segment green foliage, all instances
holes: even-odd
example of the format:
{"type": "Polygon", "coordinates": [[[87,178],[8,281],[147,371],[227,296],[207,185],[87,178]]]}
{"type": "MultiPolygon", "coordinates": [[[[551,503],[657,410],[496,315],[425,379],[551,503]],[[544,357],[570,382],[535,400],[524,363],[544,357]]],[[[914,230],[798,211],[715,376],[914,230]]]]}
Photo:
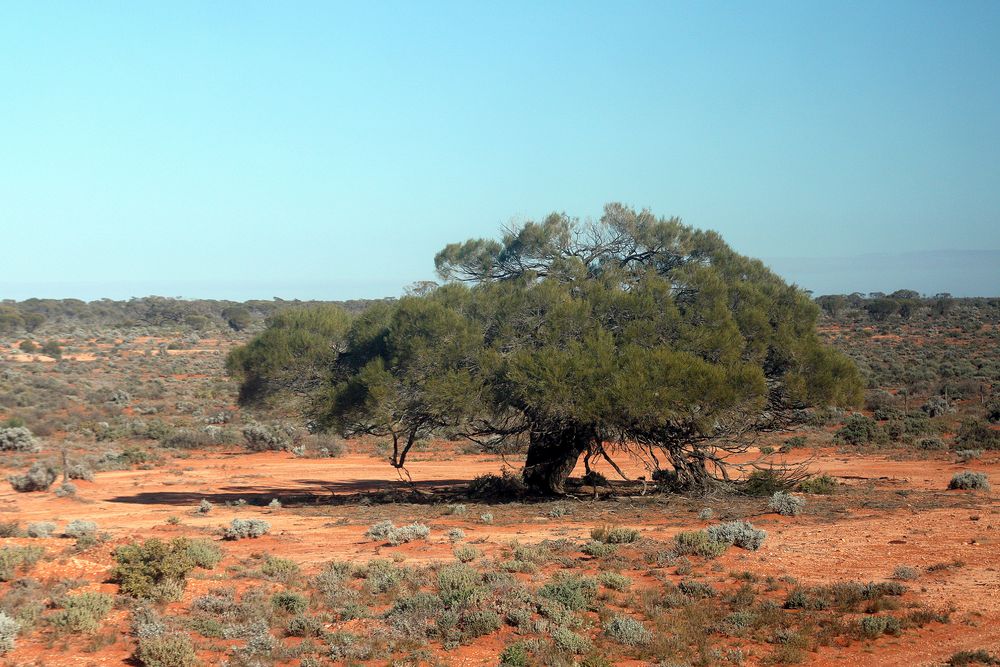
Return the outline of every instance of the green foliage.
{"type": "Polygon", "coordinates": [[[989,482],[988,477],[985,473],[968,471],[965,471],[960,473],[956,473],[949,482],[948,489],[953,490],[957,489],[962,490],[978,490],[989,491],[991,487],[989,482]]]}
{"type": "Polygon", "coordinates": [[[242,519],[236,518],[231,521],[229,526],[225,528],[223,535],[224,539],[229,540],[235,540],[251,538],[258,538],[266,534],[270,531],[270,525],[267,521],[259,519],[242,519]]]}
{"type": "Polygon", "coordinates": [[[875,444],[883,444],[887,439],[886,434],[875,420],[860,414],[850,415],[839,430],[835,433],[834,438],[836,442],[854,445],[875,444]]]}
{"type": "Polygon", "coordinates": [[[622,615],[616,615],[604,624],[604,630],[607,635],[620,643],[630,646],[637,646],[649,643],[653,637],[652,633],[640,622],[631,617],[622,615]]]}
{"type": "Polygon", "coordinates": [[[711,539],[748,550],[755,551],[761,547],[766,538],[767,532],[754,527],[749,521],[734,521],[708,527],[705,531],[711,539]]]}
{"type": "Polygon", "coordinates": [[[641,533],[637,529],[618,526],[604,525],[595,528],[591,530],[591,537],[596,541],[608,544],[623,544],[635,542],[639,537],[641,533]]]}
{"type": "Polygon", "coordinates": [[[19,622],[7,614],[6,611],[0,610],[0,656],[12,651],[16,646],[16,638],[21,626],[19,622]]]}
{"type": "Polygon", "coordinates": [[[786,516],[795,516],[800,514],[805,504],[805,500],[801,498],[782,491],[778,491],[773,494],[768,503],[768,508],[779,514],[786,516]]]}
{"type": "Polygon", "coordinates": [[[8,476],[8,480],[15,491],[22,492],[32,492],[48,490],[58,477],[58,472],[53,464],[36,460],[25,474],[8,476]]]}
{"type": "Polygon", "coordinates": [[[112,579],[118,584],[121,594],[135,598],[155,600],[166,600],[177,596],[186,584],[186,576],[196,566],[189,550],[189,541],[184,538],[176,538],[167,543],[156,538],[152,538],[140,544],[135,543],[119,547],[113,552],[117,564],[112,571],[112,579]]]}
{"type": "Polygon", "coordinates": [[[106,594],[98,592],[86,592],[61,599],[62,608],[49,617],[49,621],[58,631],[72,633],[94,633],[99,629],[100,621],[106,616],[113,606],[113,598],[106,594]]]}
{"type": "Polygon", "coordinates": [[[281,312],[268,319],[266,329],[249,343],[231,351],[226,361],[227,371],[241,382],[240,401],[245,404],[259,403],[265,399],[282,393],[299,391],[311,386],[326,376],[326,371],[336,359],[340,345],[350,326],[351,319],[348,313],[336,305],[318,305],[281,312]]]}
{"type": "Polygon", "coordinates": [[[804,493],[822,495],[829,495],[835,493],[838,486],[836,479],[824,473],[820,475],[806,479],[799,483],[797,488],[800,492],[804,493]]]}
{"type": "Polygon", "coordinates": [[[46,552],[42,547],[34,546],[12,546],[0,547],[0,581],[10,581],[19,573],[28,572],[46,552]]]}
{"type": "Polygon", "coordinates": [[[586,608],[596,595],[598,588],[597,581],[593,578],[565,572],[557,572],[552,579],[538,589],[538,595],[559,602],[568,609],[578,611],[586,608]]]}
{"type": "Polygon", "coordinates": [[[308,602],[306,598],[300,594],[290,591],[282,591],[273,595],[271,599],[272,606],[276,609],[291,614],[295,615],[304,613],[308,607],[308,602]]]}
{"type": "Polygon", "coordinates": [[[814,330],[818,309],[800,289],[787,284],[758,261],[735,254],[716,233],[696,230],[678,222],[611,203],[599,221],[585,224],[560,214],[510,230],[501,240],[474,240],[447,246],[434,260],[447,285],[371,308],[346,326],[345,319],[299,311],[272,318],[264,334],[231,354],[227,367],[242,380],[243,402],[252,402],[282,386],[312,393],[308,411],[322,427],[391,438],[391,464],[401,467],[414,443],[435,435],[471,435],[488,450],[507,451],[529,445],[524,479],[534,491],[559,492],[579,455],[603,442],[646,443],[662,448],[676,472],[680,488],[710,484],[702,449],[726,446],[728,434],[768,426],[761,417],[789,414],[805,405],[849,405],[860,401],[862,384],[852,362],[820,344],[814,330]]]}
{"type": "Polygon", "coordinates": [[[197,656],[189,636],[181,632],[166,632],[157,634],[139,637],[138,646],[135,657],[143,667],[195,667],[198,663],[197,656]]]}
{"type": "Polygon", "coordinates": [[[674,536],[673,551],[679,555],[695,555],[707,558],[715,558],[722,555],[730,544],[726,542],[715,539],[706,531],[700,530],[698,531],[681,531],[674,536]]]}

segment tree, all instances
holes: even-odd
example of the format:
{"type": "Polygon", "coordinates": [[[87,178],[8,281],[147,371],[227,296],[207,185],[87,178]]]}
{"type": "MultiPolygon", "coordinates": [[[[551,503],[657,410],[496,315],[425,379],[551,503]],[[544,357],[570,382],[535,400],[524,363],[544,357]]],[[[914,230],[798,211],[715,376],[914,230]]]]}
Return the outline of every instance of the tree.
{"type": "Polygon", "coordinates": [[[501,241],[478,239],[448,246],[434,258],[441,278],[473,283],[474,317],[481,318],[485,351],[482,358],[486,417],[477,435],[527,435],[529,443],[524,475],[530,487],[557,494],[582,453],[612,445],[646,454],[652,468],[658,469],[664,456],[679,487],[704,489],[729,476],[729,454],[746,451],[753,434],[788,426],[799,409],[819,403],[851,404],[861,399],[861,380],[848,359],[820,345],[815,334],[816,308],[802,291],[783,282],[760,262],[735,254],[716,233],[696,230],[671,220],[611,203],[599,222],[586,224],[559,214],[506,231],[501,241]]]}
{"type": "Polygon", "coordinates": [[[245,307],[239,306],[231,306],[222,310],[221,315],[231,329],[235,331],[243,331],[251,325],[253,320],[251,313],[245,307]]]}
{"type": "Polygon", "coordinates": [[[321,305],[285,310],[268,319],[266,329],[248,344],[232,349],[226,360],[226,371],[241,381],[239,400],[242,405],[258,404],[269,398],[280,396],[305,397],[322,385],[341,348],[352,319],[348,313],[336,305],[321,305]]]}
{"type": "MultiPolygon", "coordinates": [[[[583,453],[610,456],[625,449],[642,457],[653,472],[672,478],[678,488],[701,491],[730,478],[733,454],[746,452],[758,432],[787,428],[810,405],[858,403],[863,385],[853,365],[844,357],[820,345],[814,330],[818,309],[803,291],[788,285],[759,262],[733,253],[718,235],[612,203],[599,221],[585,224],[560,213],[507,230],[500,240],[477,239],[447,246],[434,259],[444,286],[370,309],[352,324],[322,389],[312,395],[309,413],[323,427],[392,437],[394,466],[402,467],[411,444],[433,434],[464,437],[488,447],[528,446],[523,479],[537,493],[563,493],[566,479],[583,453]]],[[[270,382],[269,370],[262,368],[261,381],[270,382]]],[[[249,346],[267,337],[274,324],[249,346]]]]}

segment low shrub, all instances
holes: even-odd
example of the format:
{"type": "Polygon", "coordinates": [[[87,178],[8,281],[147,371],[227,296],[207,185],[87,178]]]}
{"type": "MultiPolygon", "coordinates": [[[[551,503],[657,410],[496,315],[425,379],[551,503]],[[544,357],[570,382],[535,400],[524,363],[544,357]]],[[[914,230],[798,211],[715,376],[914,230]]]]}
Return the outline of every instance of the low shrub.
{"type": "Polygon", "coordinates": [[[709,536],[713,540],[748,550],[755,551],[761,547],[766,538],[767,532],[754,527],[751,523],[744,521],[735,521],[707,527],[706,531],[709,536]]]}
{"type": "Polygon", "coordinates": [[[224,555],[223,551],[220,547],[210,540],[202,538],[190,540],[188,544],[187,552],[196,567],[209,570],[215,568],[222,559],[224,555]]]}
{"type": "Polygon", "coordinates": [[[41,447],[29,429],[23,426],[4,427],[0,427],[0,451],[16,451],[21,452],[36,453],[40,451],[41,447]]]}
{"type": "Polygon", "coordinates": [[[904,581],[916,579],[919,575],[919,571],[912,567],[901,565],[894,569],[892,577],[895,579],[904,581]]]}
{"type": "Polygon", "coordinates": [[[568,609],[578,611],[586,608],[596,595],[598,588],[597,581],[590,577],[564,572],[557,572],[554,577],[538,589],[538,594],[543,597],[560,602],[568,609]]]}
{"type": "Polygon", "coordinates": [[[100,621],[106,616],[113,606],[113,598],[109,595],[98,592],[86,592],[61,599],[62,608],[48,617],[49,622],[58,630],[62,632],[94,634],[99,628],[100,621]]]}
{"type": "Polygon", "coordinates": [[[97,531],[97,524],[93,521],[78,519],[72,521],[63,529],[63,537],[78,538],[95,535],[97,531]]]}
{"type": "Polygon", "coordinates": [[[186,633],[178,632],[166,632],[139,638],[135,658],[144,667],[195,667],[199,662],[190,638],[186,633]]]}
{"type": "Polygon", "coordinates": [[[259,519],[244,519],[234,518],[229,526],[225,528],[223,535],[224,539],[228,540],[251,539],[260,537],[266,534],[270,531],[270,524],[266,521],[259,519]]]}
{"type": "Polygon", "coordinates": [[[9,581],[15,578],[18,573],[24,573],[31,569],[44,555],[44,548],[37,546],[5,546],[0,549],[0,581],[9,581]]]}
{"type": "Polygon", "coordinates": [[[823,474],[804,480],[798,484],[797,490],[803,493],[818,495],[829,495],[834,494],[838,486],[836,479],[826,474],[823,474]]]}
{"type": "Polygon", "coordinates": [[[572,631],[564,626],[561,626],[554,629],[551,634],[552,639],[554,644],[560,649],[577,655],[585,653],[591,650],[592,644],[589,639],[572,631]]]}
{"type": "Polygon", "coordinates": [[[948,489],[953,490],[978,490],[989,491],[991,488],[987,475],[980,472],[964,471],[966,472],[956,473],[949,482],[948,489]]]}
{"type": "Polygon", "coordinates": [[[616,572],[603,572],[598,577],[601,584],[610,589],[617,591],[623,591],[628,589],[632,585],[632,580],[628,577],[616,572]]]}
{"type": "Polygon", "coordinates": [[[616,615],[604,624],[603,629],[608,636],[622,644],[629,646],[637,646],[649,643],[653,637],[652,633],[640,622],[631,617],[623,615],[616,615]]]}
{"type": "Polygon", "coordinates": [[[800,514],[805,504],[805,500],[798,497],[782,491],[777,491],[770,499],[767,506],[773,511],[784,516],[795,516],[800,514]]]}
{"type": "Polygon", "coordinates": [[[293,561],[286,559],[271,556],[267,556],[264,561],[261,567],[261,572],[266,578],[276,581],[288,582],[299,576],[300,572],[299,565],[293,561]]]}
{"type": "Polygon", "coordinates": [[[419,539],[426,539],[429,535],[430,530],[425,524],[415,523],[397,528],[392,521],[385,520],[372,525],[364,535],[369,539],[375,541],[383,541],[395,546],[419,539]]]}
{"type": "Polygon", "coordinates": [[[16,646],[16,638],[20,630],[21,624],[4,611],[0,610],[0,655],[13,651],[16,646]]]}
{"type": "Polygon", "coordinates": [[[454,548],[453,553],[459,562],[467,563],[477,559],[482,555],[481,551],[471,545],[459,545],[454,548]]]}
{"type": "Polygon", "coordinates": [[[48,490],[58,477],[58,472],[53,464],[39,461],[32,464],[26,473],[22,475],[13,475],[8,477],[8,480],[15,491],[22,492],[31,492],[44,491],[48,490]]]}
{"type": "Polygon", "coordinates": [[[527,495],[528,489],[521,476],[505,470],[502,475],[487,474],[476,477],[469,483],[468,490],[469,495],[476,498],[489,499],[500,501],[511,501],[527,495]]]}
{"type": "Polygon", "coordinates": [[[865,638],[872,639],[878,638],[884,634],[899,634],[901,627],[899,620],[892,616],[886,615],[875,615],[873,616],[864,616],[858,621],[860,634],[865,638]]]}
{"type": "Polygon", "coordinates": [[[623,544],[636,542],[640,535],[640,531],[636,529],[618,526],[606,525],[591,529],[591,536],[593,540],[607,544],[623,544]]]}
{"type": "Polygon", "coordinates": [[[56,525],[51,522],[33,522],[28,524],[26,531],[28,537],[35,538],[49,538],[56,528],[56,525]]]}
{"type": "Polygon", "coordinates": [[[136,598],[154,600],[169,600],[178,596],[186,584],[186,577],[196,564],[190,553],[188,539],[176,538],[168,543],[152,537],[141,544],[135,543],[118,547],[114,553],[116,565],[112,571],[112,580],[118,583],[121,594],[136,598]]]}
{"type": "Polygon", "coordinates": [[[730,544],[717,539],[704,530],[698,531],[684,531],[677,533],[674,537],[673,552],[678,555],[695,555],[707,558],[714,558],[722,555],[730,544]]]}
{"type": "Polygon", "coordinates": [[[271,599],[271,603],[274,608],[284,612],[296,615],[304,613],[308,607],[308,602],[305,597],[300,594],[289,591],[281,591],[273,595],[271,599]]]}

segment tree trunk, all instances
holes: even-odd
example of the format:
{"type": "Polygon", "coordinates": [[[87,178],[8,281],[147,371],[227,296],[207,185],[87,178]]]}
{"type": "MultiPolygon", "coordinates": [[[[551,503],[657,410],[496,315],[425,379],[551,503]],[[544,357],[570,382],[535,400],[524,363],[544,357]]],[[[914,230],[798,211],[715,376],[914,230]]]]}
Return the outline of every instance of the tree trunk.
{"type": "Polygon", "coordinates": [[[537,493],[548,495],[561,495],[565,493],[564,485],[566,480],[576,465],[579,458],[595,440],[595,435],[591,429],[571,428],[549,431],[538,431],[532,430],[523,473],[524,480],[530,489],[537,493]]]}
{"type": "Polygon", "coordinates": [[[676,482],[678,491],[689,493],[707,493],[717,485],[717,481],[708,471],[704,457],[698,455],[697,451],[691,452],[679,448],[669,450],[670,459],[677,478],[676,482]]]}

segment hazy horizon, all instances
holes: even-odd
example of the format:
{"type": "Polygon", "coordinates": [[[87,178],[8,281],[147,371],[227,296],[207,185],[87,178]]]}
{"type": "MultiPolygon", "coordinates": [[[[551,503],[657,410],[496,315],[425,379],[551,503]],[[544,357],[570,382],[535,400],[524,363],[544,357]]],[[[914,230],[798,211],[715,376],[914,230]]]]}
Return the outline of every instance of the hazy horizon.
{"type": "MultiPolygon", "coordinates": [[[[816,295],[882,292],[889,293],[901,289],[912,289],[929,296],[946,291],[957,297],[1000,297],[1000,250],[944,251],[894,254],[875,253],[850,257],[795,257],[763,258],[764,263],[788,281],[816,295]],[[903,273],[919,271],[920,276],[905,283],[897,277],[903,273]],[[977,291],[969,285],[991,285],[998,289],[977,291]]],[[[30,298],[73,298],[89,301],[104,299],[121,300],[154,295],[175,298],[243,301],[278,298],[285,300],[329,300],[374,299],[400,296],[408,285],[421,280],[434,280],[435,276],[427,274],[401,284],[377,281],[345,283],[321,282],[254,282],[206,284],[195,281],[158,281],[73,283],[0,284],[0,300],[9,299],[20,301],[30,298]]]]}

